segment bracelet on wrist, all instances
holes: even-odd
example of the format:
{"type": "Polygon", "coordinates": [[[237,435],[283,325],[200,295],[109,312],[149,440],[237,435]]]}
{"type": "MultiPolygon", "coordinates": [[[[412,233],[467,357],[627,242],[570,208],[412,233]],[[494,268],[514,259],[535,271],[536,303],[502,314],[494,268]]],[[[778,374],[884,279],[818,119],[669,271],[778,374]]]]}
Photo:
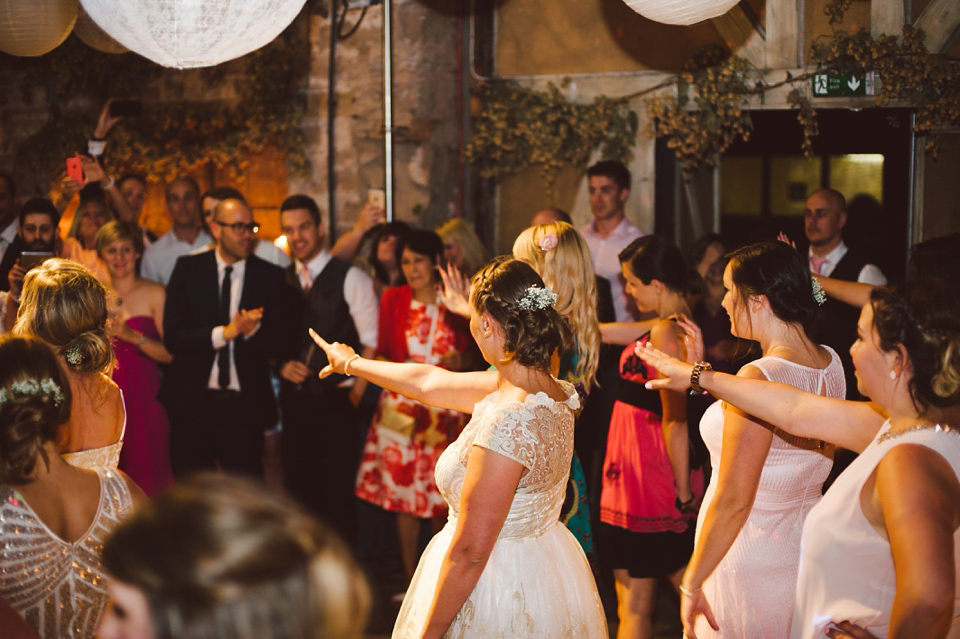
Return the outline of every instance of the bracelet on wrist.
{"type": "Polygon", "coordinates": [[[147,340],[147,336],[146,335],[141,333],[140,337],[137,343],[137,347],[139,348],[143,346],[147,340]]]}
{"type": "Polygon", "coordinates": [[[115,185],[115,179],[112,177],[110,177],[109,180],[106,185],[100,184],[102,190],[107,190],[111,188],[115,185]]]}
{"type": "Polygon", "coordinates": [[[709,362],[703,361],[699,361],[694,364],[691,374],[690,381],[690,389],[689,393],[692,395],[706,395],[707,391],[703,390],[699,383],[701,372],[708,370],[712,370],[712,366],[709,362]]]}
{"type": "Polygon", "coordinates": [[[694,589],[689,589],[681,583],[678,587],[679,591],[684,595],[688,596],[692,596],[696,593],[702,591],[702,586],[694,589]]]}
{"type": "Polygon", "coordinates": [[[350,363],[359,358],[360,358],[360,354],[354,354],[345,362],[344,367],[344,375],[349,376],[353,376],[348,372],[348,368],[350,363]]]}

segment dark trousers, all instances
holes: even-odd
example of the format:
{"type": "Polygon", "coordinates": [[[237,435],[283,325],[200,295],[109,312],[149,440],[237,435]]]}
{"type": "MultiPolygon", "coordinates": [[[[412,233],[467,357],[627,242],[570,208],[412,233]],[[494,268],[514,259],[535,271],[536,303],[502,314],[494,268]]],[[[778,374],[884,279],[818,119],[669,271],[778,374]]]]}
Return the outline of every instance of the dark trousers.
{"type": "Polygon", "coordinates": [[[262,411],[241,393],[229,391],[208,391],[196,405],[188,407],[176,407],[169,410],[171,425],[170,451],[172,468],[176,477],[182,477],[193,472],[215,470],[251,476],[263,480],[263,449],[264,431],[267,425],[260,420],[251,419],[251,415],[261,415],[262,411]]]}
{"type": "Polygon", "coordinates": [[[285,384],[280,393],[283,428],[281,446],[285,485],[290,495],[340,534],[351,547],[355,547],[357,535],[357,499],[354,493],[358,463],[358,419],[356,410],[349,400],[347,389],[331,388],[317,394],[285,384]]]}

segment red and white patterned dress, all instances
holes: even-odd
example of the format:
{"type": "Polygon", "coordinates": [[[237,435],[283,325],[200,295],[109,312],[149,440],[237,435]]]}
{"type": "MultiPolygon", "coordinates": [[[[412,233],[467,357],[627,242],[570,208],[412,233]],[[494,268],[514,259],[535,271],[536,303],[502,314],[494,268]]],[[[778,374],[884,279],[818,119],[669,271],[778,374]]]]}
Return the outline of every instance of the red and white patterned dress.
{"type": "MultiPolygon", "coordinates": [[[[365,443],[357,479],[356,496],[387,510],[411,514],[421,518],[446,516],[447,506],[437,488],[434,476],[436,461],[449,443],[457,437],[469,418],[456,411],[428,406],[393,392],[384,390],[365,443]]],[[[407,356],[405,361],[442,365],[441,357],[462,350],[463,336],[450,321],[449,314],[443,305],[426,304],[410,299],[404,334],[407,356]]],[[[385,298],[381,322],[389,316],[389,304],[385,298]]],[[[378,352],[385,354],[389,349],[378,347],[378,352]]]]}

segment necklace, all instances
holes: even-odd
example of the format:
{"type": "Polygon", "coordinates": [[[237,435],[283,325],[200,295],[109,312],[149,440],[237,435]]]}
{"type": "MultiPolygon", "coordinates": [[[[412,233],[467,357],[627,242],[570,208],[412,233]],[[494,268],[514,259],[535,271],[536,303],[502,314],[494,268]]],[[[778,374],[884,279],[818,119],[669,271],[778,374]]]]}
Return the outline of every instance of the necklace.
{"type": "Polygon", "coordinates": [[[952,427],[946,424],[921,423],[909,428],[894,432],[888,431],[876,439],[878,444],[890,439],[912,432],[926,430],[934,430],[937,432],[951,433],[955,435],[960,435],[960,430],[952,427]]]}

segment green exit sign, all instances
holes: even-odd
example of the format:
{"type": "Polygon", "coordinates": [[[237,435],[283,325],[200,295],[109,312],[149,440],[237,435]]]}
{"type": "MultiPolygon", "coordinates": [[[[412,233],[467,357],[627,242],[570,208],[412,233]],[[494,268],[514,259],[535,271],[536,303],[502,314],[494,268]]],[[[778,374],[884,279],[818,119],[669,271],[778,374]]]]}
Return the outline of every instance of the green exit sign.
{"type": "Polygon", "coordinates": [[[862,75],[843,72],[817,73],[812,77],[813,97],[837,97],[874,96],[875,73],[871,71],[862,75]]]}

